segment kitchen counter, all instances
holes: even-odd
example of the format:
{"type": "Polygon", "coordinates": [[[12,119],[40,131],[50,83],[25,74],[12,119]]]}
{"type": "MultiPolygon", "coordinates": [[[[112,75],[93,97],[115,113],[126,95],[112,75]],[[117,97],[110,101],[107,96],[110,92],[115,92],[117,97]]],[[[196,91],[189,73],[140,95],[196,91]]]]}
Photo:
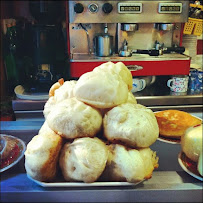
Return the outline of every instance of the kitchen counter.
{"type": "Polygon", "coordinates": [[[155,171],[152,178],[139,184],[135,186],[99,187],[83,187],[73,188],[69,187],[65,188],[48,188],[42,187],[38,185],[34,182],[27,178],[26,173],[18,173],[16,172],[12,173],[8,171],[2,175],[1,180],[1,202],[17,202],[15,201],[23,202],[94,202],[163,202],[202,202],[202,182],[194,179],[183,171],[178,172],[174,171],[155,171]]]}
{"type": "MultiPolygon", "coordinates": [[[[202,94],[196,95],[177,95],[179,96],[173,95],[145,95],[138,93],[133,93],[138,103],[144,105],[148,107],[155,106],[159,107],[160,106],[169,106],[192,105],[196,105],[202,108],[203,96],[202,94]]],[[[43,110],[44,108],[44,106],[47,100],[28,100],[16,99],[12,101],[12,103],[14,111],[22,111],[27,110],[36,111],[43,110]]]]}
{"type": "MultiPolygon", "coordinates": [[[[181,169],[178,163],[178,153],[181,151],[180,144],[170,144],[157,140],[154,144],[150,146],[151,149],[156,151],[159,158],[159,168],[154,171],[151,179],[145,181],[135,186],[124,186],[80,187],[64,187],[50,188],[40,186],[31,180],[26,175],[24,165],[24,158],[17,164],[13,167],[1,173],[1,202],[78,202],[163,202],[202,202],[203,188],[203,182],[191,176],[181,169]]],[[[21,138],[26,144],[31,140],[33,136],[37,134],[43,122],[41,121],[12,121],[8,122],[0,122],[1,128],[1,133],[9,134],[21,138]]]]}
{"type": "MultiPolygon", "coordinates": [[[[170,144],[157,140],[154,144],[149,147],[153,150],[156,151],[159,158],[159,168],[154,171],[152,178],[135,186],[93,187],[63,187],[53,188],[43,187],[30,180],[26,175],[24,165],[24,158],[17,165],[1,174],[1,202],[14,202],[18,201],[23,202],[202,202],[203,200],[203,182],[194,178],[185,172],[180,166],[178,162],[178,155],[181,149],[179,144],[170,144]]],[[[167,109],[177,109],[186,111],[198,117],[202,118],[203,96],[202,94],[190,94],[189,92],[185,95],[171,95],[169,88],[163,86],[166,82],[161,82],[157,80],[158,84],[164,88],[158,89],[153,85],[144,89],[143,91],[134,93],[138,103],[142,104],[155,111],[167,109]]],[[[16,99],[17,100],[13,100],[13,107],[18,119],[17,121],[1,122],[1,133],[9,134],[20,138],[25,141],[26,144],[37,134],[44,121],[43,110],[46,100],[36,101],[16,99]]],[[[167,76],[164,80],[168,80],[167,76]]]]}
{"type": "Polygon", "coordinates": [[[149,61],[166,60],[184,60],[189,59],[189,56],[183,54],[171,53],[169,54],[165,54],[157,56],[150,56],[147,54],[134,54],[130,57],[119,57],[118,54],[115,54],[111,56],[107,57],[102,57],[96,56],[92,54],[91,55],[85,54],[73,54],[71,59],[69,60],[72,62],[80,62],[95,61],[97,62],[98,60],[103,61],[123,61],[125,58],[125,61],[141,61],[145,60],[149,61]]]}
{"type": "MultiPolygon", "coordinates": [[[[142,91],[133,93],[137,101],[137,103],[144,105],[154,111],[156,111],[168,109],[177,109],[189,112],[202,112],[203,106],[203,96],[201,93],[197,94],[193,94],[189,92],[188,92],[184,95],[170,95],[172,94],[169,89],[168,87],[164,87],[163,84],[165,81],[159,84],[163,88],[158,88],[154,85],[152,85],[146,88],[142,91]]],[[[44,107],[45,104],[47,100],[25,100],[16,98],[16,99],[12,101],[12,104],[15,115],[17,120],[33,120],[44,121],[43,111],[44,107]]],[[[159,82],[159,80],[156,81],[159,82]]]]}

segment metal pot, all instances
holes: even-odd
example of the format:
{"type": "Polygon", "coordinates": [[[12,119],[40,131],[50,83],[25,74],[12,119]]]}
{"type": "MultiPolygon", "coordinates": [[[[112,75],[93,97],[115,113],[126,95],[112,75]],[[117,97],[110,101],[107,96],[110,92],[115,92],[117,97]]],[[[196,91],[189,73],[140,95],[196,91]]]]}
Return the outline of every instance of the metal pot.
{"type": "Polygon", "coordinates": [[[98,35],[94,37],[94,45],[95,55],[102,57],[109,56],[113,54],[113,36],[110,35],[106,33],[103,34],[99,35],[98,35]]]}

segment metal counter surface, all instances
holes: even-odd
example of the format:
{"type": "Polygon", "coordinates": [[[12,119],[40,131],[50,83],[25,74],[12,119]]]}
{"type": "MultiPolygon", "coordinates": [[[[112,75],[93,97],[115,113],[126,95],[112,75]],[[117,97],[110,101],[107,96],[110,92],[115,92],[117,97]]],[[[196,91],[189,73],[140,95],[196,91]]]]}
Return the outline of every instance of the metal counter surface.
{"type": "MultiPolygon", "coordinates": [[[[158,140],[149,148],[156,151],[159,158],[159,168],[154,171],[151,179],[148,180],[135,186],[97,187],[83,187],[73,188],[69,187],[49,188],[41,187],[34,182],[27,178],[24,166],[24,158],[17,164],[13,167],[1,173],[1,202],[163,202],[202,202],[203,198],[203,182],[194,178],[181,169],[178,163],[178,154],[181,149],[179,144],[171,144],[162,142],[158,140]]],[[[26,144],[37,134],[43,122],[41,121],[12,121],[8,122],[0,122],[1,127],[0,132],[18,137],[25,141],[26,144]]]]}
{"type": "Polygon", "coordinates": [[[1,202],[70,202],[163,202],[202,202],[202,182],[194,179],[184,172],[182,171],[178,172],[174,171],[170,172],[166,171],[162,172],[155,171],[152,178],[136,186],[130,186],[110,187],[66,188],[46,188],[39,186],[35,183],[27,178],[25,173],[7,173],[3,174],[1,178],[1,202]]]}
{"type": "Polygon", "coordinates": [[[76,54],[78,53],[70,55],[73,57],[69,60],[72,62],[94,62],[92,61],[98,62],[98,60],[103,61],[122,61],[123,63],[124,59],[126,61],[150,61],[173,60],[188,60],[189,58],[187,55],[174,53],[160,55],[158,56],[150,56],[150,58],[148,54],[134,54],[130,57],[121,57],[116,54],[113,55],[108,57],[101,57],[93,55],[83,54],[76,54]]]}
{"type": "MultiPolygon", "coordinates": [[[[182,95],[178,96],[168,95],[160,96],[162,95],[154,95],[156,96],[150,95],[141,95],[141,93],[137,92],[138,93],[133,93],[138,103],[139,103],[146,106],[158,106],[156,107],[163,106],[169,106],[174,105],[172,106],[187,105],[202,105],[203,103],[203,96],[202,94],[196,95],[182,95]]],[[[32,100],[27,100],[17,99],[12,101],[12,104],[14,111],[26,111],[24,110],[31,111],[42,111],[47,100],[36,101],[32,100]]]]}
{"type": "MultiPolygon", "coordinates": [[[[152,85],[152,86],[147,88],[144,90],[140,92],[133,93],[137,101],[137,103],[141,104],[153,110],[153,111],[157,111],[169,109],[173,109],[182,110],[190,113],[191,112],[199,112],[199,113],[203,111],[203,95],[201,94],[193,95],[189,94],[185,95],[170,95],[170,91],[166,88],[160,89],[160,91],[156,91],[158,90],[152,85]]],[[[44,121],[43,111],[46,100],[37,101],[17,99],[12,101],[12,104],[13,108],[16,118],[16,120],[27,120],[40,121],[44,121]]]]}

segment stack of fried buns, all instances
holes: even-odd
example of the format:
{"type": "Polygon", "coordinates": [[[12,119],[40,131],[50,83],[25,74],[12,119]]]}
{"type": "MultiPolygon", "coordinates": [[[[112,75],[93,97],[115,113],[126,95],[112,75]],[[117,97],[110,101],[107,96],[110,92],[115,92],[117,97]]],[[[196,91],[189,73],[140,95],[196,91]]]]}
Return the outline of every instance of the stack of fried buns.
{"type": "Polygon", "coordinates": [[[157,139],[159,135],[159,127],[154,113],[149,109],[142,105],[137,103],[136,99],[131,92],[132,86],[132,74],[122,62],[115,63],[107,62],[82,75],[77,81],[72,80],[68,81],[61,79],[50,88],[49,94],[49,98],[44,107],[44,112],[45,121],[38,133],[28,144],[25,154],[25,168],[28,175],[37,180],[49,182],[56,180],[58,174],[62,175],[67,182],[82,182],[89,183],[97,181],[125,181],[134,183],[151,178],[154,169],[158,167],[158,158],[155,152],[149,148],[157,139]]]}

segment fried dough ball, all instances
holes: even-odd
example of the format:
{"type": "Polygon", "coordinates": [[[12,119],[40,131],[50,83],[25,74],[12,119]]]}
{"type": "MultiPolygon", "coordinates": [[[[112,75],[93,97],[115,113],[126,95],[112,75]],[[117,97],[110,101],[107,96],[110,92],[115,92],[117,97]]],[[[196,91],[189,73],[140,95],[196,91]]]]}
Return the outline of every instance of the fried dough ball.
{"type": "Polygon", "coordinates": [[[110,144],[109,147],[110,154],[109,155],[107,165],[101,177],[101,180],[106,181],[118,181],[120,182],[125,181],[134,183],[147,179],[151,178],[153,170],[158,167],[158,157],[156,157],[156,153],[152,151],[152,150],[148,148],[140,150],[128,148],[122,145],[118,144],[110,144]]]}
{"type": "Polygon", "coordinates": [[[117,141],[121,141],[125,145],[135,148],[135,147],[139,147],[143,148],[148,147],[155,142],[159,135],[159,130],[158,125],[156,119],[152,110],[148,109],[144,106],[139,104],[126,103],[115,107],[106,113],[103,119],[104,133],[105,137],[110,141],[117,144],[117,141]]]}
{"type": "Polygon", "coordinates": [[[104,63],[97,67],[93,69],[93,72],[100,72],[102,71],[109,72],[109,74],[118,74],[127,85],[129,90],[129,92],[132,88],[133,81],[131,72],[130,71],[124,64],[125,63],[119,62],[118,61],[115,65],[113,62],[106,62],[108,63],[104,63]]]}
{"type": "Polygon", "coordinates": [[[62,147],[63,141],[62,137],[56,134],[44,131],[39,134],[33,137],[31,141],[28,143],[27,148],[25,152],[25,168],[28,175],[37,180],[42,181],[50,181],[54,179],[56,175],[57,171],[59,155],[59,153],[62,147]]]}
{"type": "Polygon", "coordinates": [[[72,139],[80,137],[94,137],[100,130],[102,126],[102,116],[100,112],[96,109],[80,101],[75,98],[69,98],[55,105],[55,106],[52,110],[48,115],[46,120],[48,124],[49,127],[55,132],[63,137],[67,139],[72,139]]]}
{"type": "Polygon", "coordinates": [[[97,108],[110,108],[126,102],[128,97],[128,89],[127,84],[123,81],[119,75],[115,74],[110,74],[107,72],[103,71],[97,72],[95,72],[91,71],[93,72],[88,72],[82,75],[77,82],[76,86],[75,87],[75,96],[77,99],[97,108]]]}
{"type": "Polygon", "coordinates": [[[77,82],[76,80],[71,80],[69,81],[65,81],[62,86],[61,86],[57,89],[55,90],[54,99],[56,103],[58,103],[66,99],[74,97],[74,89],[77,82]]]}
{"type": "Polygon", "coordinates": [[[53,96],[50,96],[48,100],[45,104],[43,112],[45,118],[45,120],[50,112],[51,112],[52,108],[54,108],[55,104],[56,104],[66,99],[74,97],[74,91],[75,85],[77,81],[73,80],[69,80],[71,81],[66,81],[60,84],[60,86],[55,85],[58,87],[55,90],[54,88],[54,92],[53,96]]]}
{"type": "Polygon", "coordinates": [[[66,181],[82,181],[86,183],[88,183],[95,182],[100,176],[105,168],[108,156],[108,149],[104,143],[100,139],[96,138],[97,137],[93,138],[85,137],[87,138],[80,138],[76,139],[71,143],[66,143],[63,148],[60,156],[60,160],[59,162],[62,172],[63,175],[66,181]]]}

